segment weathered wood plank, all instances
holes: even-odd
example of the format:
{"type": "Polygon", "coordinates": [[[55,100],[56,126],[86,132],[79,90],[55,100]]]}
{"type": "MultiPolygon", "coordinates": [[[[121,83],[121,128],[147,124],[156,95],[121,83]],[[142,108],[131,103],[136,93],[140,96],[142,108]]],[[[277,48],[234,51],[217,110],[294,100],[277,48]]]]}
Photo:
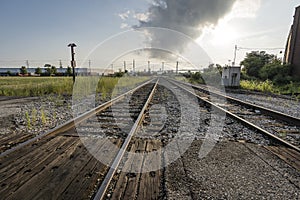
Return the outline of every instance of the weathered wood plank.
{"type": "MultiPolygon", "coordinates": [[[[138,185],[140,174],[138,173],[131,173],[130,171],[133,169],[141,169],[143,160],[143,156],[139,155],[129,154],[129,155],[122,169],[125,172],[121,172],[118,180],[115,187],[112,195],[112,199],[135,199],[138,187],[138,185]]],[[[131,149],[130,147],[130,152],[137,153],[141,153],[141,154],[145,151],[146,147],[146,142],[145,142],[141,140],[135,140],[132,144],[131,149]]]]}
{"type": "Polygon", "coordinates": [[[13,194],[11,194],[10,198],[17,199],[40,199],[40,192],[51,191],[55,188],[60,187],[61,180],[67,176],[69,172],[65,166],[69,163],[65,160],[73,160],[80,155],[78,151],[79,148],[82,147],[81,141],[77,139],[76,142],[65,150],[64,153],[54,158],[52,158],[52,162],[47,165],[42,167],[44,168],[30,179],[19,187],[13,194]]]}
{"type": "Polygon", "coordinates": [[[157,140],[149,140],[151,141],[147,141],[147,145],[146,152],[144,159],[142,170],[143,172],[141,175],[139,187],[139,191],[137,195],[137,199],[143,200],[146,199],[157,199],[159,198],[161,182],[161,175],[162,173],[160,169],[161,167],[161,148],[162,146],[161,141],[157,140]],[[159,170],[152,171],[148,171],[154,168],[159,170]],[[153,155],[154,156],[149,156],[152,154],[153,155]]]}
{"type": "MultiPolygon", "coordinates": [[[[69,185],[61,195],[60,198],[65,199],[84,199],[88,198],[92,196],[94,191],[98,188],[98,185],[104,177],[107,172],[108,168],[107,166],[101,163],[96,158],[92,157],[87,163],[81,171],[77,174],[69,185]]],[[[102,144],[106,143],[108,142],[105,140],[98,139],[95,145],[95,149],[92,152],[96,154],[103,151],[103,147],[107,146],[102,144]]],[[[116,147],[121,145],[121,141],[116,139],[115,143],[116,147]]],[[[112,155],[106,155],[112,157],[116,157],[115,156],[112,151],[112,155]]]]}
{"type": "Polygon", "coordinates": [[[0,172],[0,178],[1,182],[8,178],[12,177],[15,173],[20,172],[24,169],[27,168],[32,168],[38,163],[41,161],[41,158],[44,158],[47,152],[49,156],[49,151],[51,148],[54,153],[53,149],[60,148],[62,144],[63,144],[70,140],[62,140],[61,138],[57,137],[50,141],[49,141],[47,145],[44,145],[37,150],[34,150],[20,159],[14,160],[14,162],[10,162],[9,156],[6,160],[2,160],[0,172]]]}
{"type": "MultiPolygon", "coordinates": [[[[4,180],[6,181],[1,183],[0,195],[4,193],[7,194],[14,192],[16,190],[29,180],[34,176],[39,173],[56,158],[60,156],[62,154],[71,146],[78,140],[72,139],[70,139],[65,142],[61,143],[54,151],[53,146],[44,145],[48,147],[47,148],[45,152],[41,155],[35,158],[30,167],[28,166],[19,171],[13,167],[12,166],[12,170],[16,172],[13,176],[8,179],[4,180]]],[[[17,167],[21,167],[22,169],[23,162],[29,158],[30,154],[28,158],[20,159],[19,165],[15,166],[17,167]]],[[[38,153],[39,149],[34,149],[36,150],[32,151],[33,155],[31,155],[32,157],[37,151],[38,153]]],[[[66,138],[62,138],[60,139],[64,139],[66,138]]]]}

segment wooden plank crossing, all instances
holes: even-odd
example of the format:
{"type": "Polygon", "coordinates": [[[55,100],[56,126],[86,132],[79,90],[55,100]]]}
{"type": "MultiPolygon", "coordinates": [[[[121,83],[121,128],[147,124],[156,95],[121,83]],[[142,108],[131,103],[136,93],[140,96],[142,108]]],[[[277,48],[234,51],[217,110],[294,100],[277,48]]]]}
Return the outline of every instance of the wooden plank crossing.
{"type": "MultiPolygon", "coordinates": [[[[142,173],[140,179],[140,187],[137,199],[143,200],[146,199],[158,199],[160,194],[161,186],[161,179],[162,171],[160,170],[155,170],[157,171],[150,171],[146,173],[142,173]]],[[[160,141],[155,140],[155,141],[151,140],[147,142],[146,152],[152,152],[156,154],[161,159],[155,159],[155,157],[145,154],[143,165],[143,170],[151,170],[148,167],[150,166],[159,169],[161,168],[162,161],[161,154],[161,149],[162,145],[160,141]]]]}
{"type": "MultiPolygon", "coordinates": [[[[0,158],[1,167],[0,172],[0,193],[1,199],[89,199],[98,187],[108,168],[97,160],[93,156],[85,147],[79,137],[74,137],[56,136],[39,142],[25,146],[21,151],[16,151],[8,156],[0,158]]],[[[107,157],[115,157],[115,152],[111,150],[112,145],[103,145],[109,141],[101,139],[97,139],[90,145],[94,154],[104,149],[108,152],[107,157]]],[[[113,139],[113,141],[118,147],[121,143],[121,140],[113,139]]]]}
{"type": "Polygon", "coordinates": [[[161,148],[162,145],[160,140],[145,140],[137,139],[131,144],[130,152],[142,154],[142,155],[133,154],[128,157],[123,167],[123,172],[121,172],[113,190],[111,195],[111,199],[158,199],[160,194],[161,186],[161,170],[151,171],[144,173],[134,173],[129,171],[132,169],[139,169],[140,172],[147,169],[149,163],[154,163],[158,169],[161,165],[161,148]],[[159,156],[160,158],[159,160],[150,160],[153,158],[146,155],[149,152],[153,152],[159,156]]]}

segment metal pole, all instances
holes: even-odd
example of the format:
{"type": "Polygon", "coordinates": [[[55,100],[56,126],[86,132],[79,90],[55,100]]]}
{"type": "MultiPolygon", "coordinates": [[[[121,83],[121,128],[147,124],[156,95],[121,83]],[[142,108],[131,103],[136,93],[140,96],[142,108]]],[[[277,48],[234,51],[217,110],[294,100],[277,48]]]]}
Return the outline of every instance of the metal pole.
{"type": "Polygon", "coordinates": [[[75,43],[72,43],[67,46],[70,47],[71,47],[71,62],[73,77],[73,83],[75,83],[75,70],[76,64],[74,56],[75,55],[74,48],[75,47],[77,47],[75,43]]]}
{"type": "Polygon", "coordinates": [[[178,68],[179,62],[177,60],[176,67],[176,74],[178,74],[178,68]]]}
{"type": "Polygon", "coordinates": [[[89,65],[89,75],[91,75],[92,74],[91,69],[91,61],[90,59],[88,63],[89,65]]]}
{"type": "Polygon", "coordinates": [[[27,70],[29,67],[29,62],[30,61],[26,60],[26,64],[27,70]]]}
{"type": "Polygon", "coordinates": [[[232,64],[233,64],[234,67],[235,65],[236,59],[237,49],[237,45],[235,45],[234,55],[234,59],[232,64]]]}
{"type": "Polygon", "coordinates": [[[133,58],[133,74],[135,74],[135,60],[133,58]]]}

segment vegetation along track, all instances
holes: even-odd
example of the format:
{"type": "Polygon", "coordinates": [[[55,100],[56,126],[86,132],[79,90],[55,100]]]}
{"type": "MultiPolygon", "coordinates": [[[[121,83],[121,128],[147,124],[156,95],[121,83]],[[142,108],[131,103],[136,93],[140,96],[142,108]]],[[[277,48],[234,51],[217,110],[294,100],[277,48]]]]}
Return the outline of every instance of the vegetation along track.
{"type": "Polygon", "coordinates": [[[195,95],[205,104],[210,107],[214,107],[218,110],[225,112],[227,116],[243,124],[253,130],[264,135],[264,137],[269,138],[271,145],[265,147],[266,148],[291,165],[300,170],[300,141],[299,137],[300,123],[300,119],[266,108],[252,104],[224,95],[219,92],[215,92],[207,89],[208,88],[193,85],[173,80],[171,80],[172,83],[193,95],[195,95]],[[194,91],[191,90],[192,87],[194,91]]]}

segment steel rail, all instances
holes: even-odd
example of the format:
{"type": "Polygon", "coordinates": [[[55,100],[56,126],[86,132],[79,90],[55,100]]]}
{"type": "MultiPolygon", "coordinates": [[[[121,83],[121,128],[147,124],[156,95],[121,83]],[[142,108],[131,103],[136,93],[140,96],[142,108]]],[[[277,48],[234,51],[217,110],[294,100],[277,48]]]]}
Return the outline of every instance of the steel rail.
{"type": "Polygon", "coordinates": [[[104,199],[104,197],[111,181],[114,175],[115,174],[120,163],[133,136],[138,129],[139,126],[143,119],[144,115],[145,112],[153,96],[159,80],[158,79],[152,90],[149,96],[140,113],[123,144],[113,162],[111,167],[110,168],[103,181],[94,198],[94,200],[100,200],[104,199]]]}
{"type": "Polygon", "coordinates": [[[47,136],[63,132],[69,130],[74,127],[76,123],[80,123],[89,118],[97,113],[102,111],[109,107],[113,104],[116,103],[121,100],[126,96],[132,93],[137,90],[153,81],[156,79],[152,79],[148,81],[147,81],[140,85],[135,88],[131,89],[131,90],[124,93],[96,107],[91,110],[84,113],[80,115],[75,118],[71,119],[64,123],[54,128],[36,136],[24,142],[19,144],[16,146],[1,153],[0,154],[0,158],[6,156],[11,153],[27,145],[39,140],[44,137],[47,136]]]}
{"type": "Polygon", "coordinates": [[[173,81],[198,89],[207,94],[211,94],[223,97],[232,102],[235,103],[239,104],[243,106],[257,110],[259,110],[261,113],[269,115],[273,117],[281,120],[293,125],[300,126],[300,118],[295,117],[284,113],[280,112],[267,108],[247,102],[240,100],[236,98],[225,95],[219,92],[216,92],[205,89],[203,87],[187,83],[180,82],[176,80],[173,80],[173,81]]]}
{"type": "Polygon", "coordinates": [[[183,87],[174,81],[172,80],[168,80],[172,83],[178,87],[179,87],[185,91],[196,97],[202,101],[203,101],[208,104],[220,111],[225,113],[232,118],[237,120],[238,121],[239,121],[248,127],[252,129],[256,130],[262,134],[266,135],[272,139],[280,143],[285,146],[293,149],[297,151],[298,152],[300,152],[300,148],[286,141],[267,131],[248,121],[226,110],[203,98],[191,91],[183,87]]]}

